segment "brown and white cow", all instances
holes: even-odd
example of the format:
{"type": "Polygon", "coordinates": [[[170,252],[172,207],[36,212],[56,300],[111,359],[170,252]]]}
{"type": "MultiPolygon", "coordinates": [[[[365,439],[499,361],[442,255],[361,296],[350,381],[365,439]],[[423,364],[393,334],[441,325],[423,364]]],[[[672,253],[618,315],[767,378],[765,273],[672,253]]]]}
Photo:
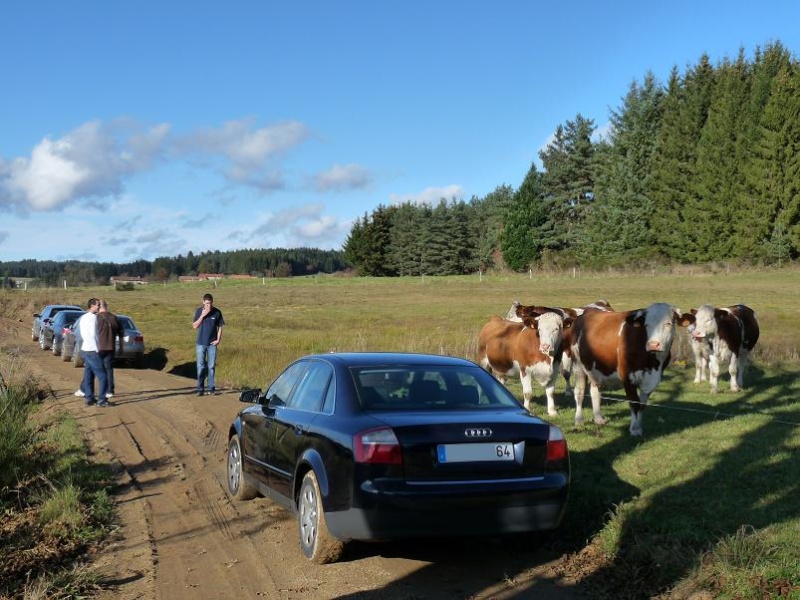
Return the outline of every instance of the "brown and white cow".
{"type": "Polygon", "coordinates": [[[513,303],[507,314],[506,319],[520,323],[524,317],[534,314],[541,314],[545,312],[554,312],[560,315],[566,321],[563,333],[564,342],[560,370],[565,382],[565,388],[564,393],[565,397],[571,397],[573,393],[571,386],[571,377],[573,366],[571,347],[571,323],[587,310],[601,310],[608,311],[613,310],[609,302],[604,299],[600,299],[583,307],[572,308],[556,307],[548,307],[532,305],[521,305],[518,300],[513,303]]]}
{"type": "Polygon", "coordinates": [[[663,371],[669,364],[671,348],[676,324],[681,316],[679,311],[668,303],[654,303],[645,308],[621,312],[594,310],[585,311],[572,325],[571,336],[572,357],[576,364],[575,401],[576,405],[575,422],[577,426],[583,423],[582,405],[587,379],[590,385],[594,422],[600,425],[605,423],[600,411],[600,387],[606,384],[621,382],[629,402],[631,413],[630,434],[636,436],[642,436],[642,413],[650,396],[661,380],[663,371]]]}
{"type": "Polygon", "coordinates": [[[521,322],[513,322],[495,315],[483,327],[479,335],[477,362],[505,385],[507,378],[518,374],[521,380],[525,408],[530,412],[533,393],[532,378],[545,388],[548,414],[552,416],[556,415],[554,396],[555,381],[558,375],[562,353],[564,320],[560,315],[550,312],[526,316],[521,322]]]}
{"type": "MultiPolygon", "coordinates": [[[[702,369],[703,360],[707,361],[712,394],[717,392],[721,365],[727,365],[730,376],[730,391],[735,392],[741,391],[749,356],[759,338],[759,329],[755,312],[745,305],[739,304],[723,308],[716,308],[708,303],[697,309],[693,309],[683,317],[692,323],[689,325],[692,347],[695,354],[696,370],[702,369]]],[[[703,372],[699,371],[695,378],[695,382],[701,381],[703,372]]]]}

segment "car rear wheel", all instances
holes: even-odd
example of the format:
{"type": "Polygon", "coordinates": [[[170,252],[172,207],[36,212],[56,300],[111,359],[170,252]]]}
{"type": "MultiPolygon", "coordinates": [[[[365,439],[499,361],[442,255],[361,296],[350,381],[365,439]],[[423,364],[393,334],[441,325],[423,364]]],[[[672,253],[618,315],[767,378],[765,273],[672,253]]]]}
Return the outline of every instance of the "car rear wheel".
{"type": "Polygon", "coordinates": [[[38,331],[34,326],[31,331],[32,342],[33,341],[34,342],[38,341],[39,337],[38,335],[38,331]]]}
{"type": "Polygon", "coordinates": [[[336,562],[341,556],[344,549],[344,543],[331,535],[326,523],[320,490],[316,476],[313,471],[309,471],[303,478],[298,501],[298,522],[301,548],[306,557],[314,563],[319,564],[326,564],[336,562]]]}
{"type": "Polygon", "coordinates": [[[64,362],[68,362],[72,359],[71,353],[68,353],[66,349],[66,344],[62,342],[61,347],[61,360],[64,362]]]}
{"type": "Polygon", "coordinates": [[[84,366],[84,362],[79,350],[78,350],[76,345],[76,349],[74,349],[73,358],[73,363],[75,367],[76,368],[80,368],[84,366]]]}
{"type": "Polygon", "coordinates": [[[47,344],[45,336],[43,332],[40,332],[39,339],[39,343],[41,350],[45,350],[49,349],[50,345],[48,344],[47,344]]]}
{"type": "Polygon", "coordinates": [[[61,353],[60,347],[56,344],[54,339],[54,341],[51,348],[53,356],[59,356],[61,353]]]}
{"type": "Polygon", "coordinates": [[[227,457],[227,485],[229,494],[235,499],[239,501],[245,501],[253,498],[258,494],[257,489],[245,480],[242,465],[242,455],[240,441],[238,436],[234,435],[229,442],[227,457]]]}

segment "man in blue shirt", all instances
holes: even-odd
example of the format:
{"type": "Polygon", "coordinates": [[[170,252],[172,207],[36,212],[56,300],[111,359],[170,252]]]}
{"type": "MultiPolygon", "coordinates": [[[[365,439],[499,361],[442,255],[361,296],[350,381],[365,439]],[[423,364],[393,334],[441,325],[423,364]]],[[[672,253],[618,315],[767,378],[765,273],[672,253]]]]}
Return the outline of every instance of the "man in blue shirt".
{"type": "Polygon", "coordinates": [[[197,381],[197,396],[203,396],[205,382],[207,376],[208,394],[215,394],[215,369],[217,349],[222,337],[222,328],[224,324],[223,316],[220,310],[213,306],[213,296],[206,293],[203,297],[203,305],[197,308],[194,315],[193,327],[197,330],[196,353],[197,381]]]}

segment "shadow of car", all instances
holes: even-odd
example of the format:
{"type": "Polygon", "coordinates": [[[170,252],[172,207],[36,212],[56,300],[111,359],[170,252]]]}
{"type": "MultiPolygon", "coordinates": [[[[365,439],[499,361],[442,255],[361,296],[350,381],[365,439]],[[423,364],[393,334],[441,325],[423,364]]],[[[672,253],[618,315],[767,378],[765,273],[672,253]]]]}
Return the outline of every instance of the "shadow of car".
{"type": "Polygon", "coordinates": [[[57,313],[48,326],[45,326],[40,333],[39,340],[40,347],[44,350],[51,349],[53,354],[57,356],[61,354],[61,350],[65,333],[73,323],[74,323],[86,312],[83,310],[62,310],[57,313]]]}
{"type": "Polygon", "coordinates": [[[81,307],[76,305],[61,304],[45,305],[40,312],[33,314],[31,337],[34,342],[39,341],[44,328],[51,325],[52,320],[57,313],[63,310],[85,310],[81,307]]]}
{"type": "Polygon", "coordinates": [[[566,506],[570,481],[570,464],[566,438],[559,428],[529,413],[500,382],[473,362],[457,358],[432,355],[393,353],[333,353],[302,357],[288,366],[263,393],[257,389],[242,391],[240,401],[255,404],[239,411],[228,432],[226,490],[236,500],[245,500],[261,494],[292,510],[297,517],[301,550],[310,561],[321,564],[339,560],[347,541],[451,536],[512,534],[555,529],[561,522],[566,506]]]}
{"type": "MultiPolygon", "coordinates": [[[[124,362],[140,368],[143,364],[144,350],[145,350],[143,333],[138,328],[130,316],[116,314],[117,319],[123,331],[122,349],[118,345],[115,352],[115,362],[124,362]]],[[[84,362],[80,353],[81,341],[77,320],[65,331],[61,352],[62,360],[66,361],[73,360],[74,367],[83,367],[84,362]]]]}

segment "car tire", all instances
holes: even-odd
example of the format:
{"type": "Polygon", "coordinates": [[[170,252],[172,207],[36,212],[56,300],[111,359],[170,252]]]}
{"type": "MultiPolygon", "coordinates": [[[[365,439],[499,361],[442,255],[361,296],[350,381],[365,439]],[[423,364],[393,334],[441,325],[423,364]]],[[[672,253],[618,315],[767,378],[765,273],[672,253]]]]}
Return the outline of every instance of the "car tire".
{"type": "Polygon", "coordinates": [[[61,353],[60,347],[56,345],[55,340],[54,341],[51,347],[52,354],[55,356],[59,356],[61,353]]]}
{"type": "Polygon", "coordinates": [[[71,354],[66,351],[66,346],[62,341],[60,354],[61,356],[61,360],[64,362],[69,362],[72,358],[71,354]]]}
{"type": "Polygon", "coordinates": [[[227,479],[226,477],[228,491],[232,498],[238,501],[250,500],[258,495],[257,489],[246,481],[243,471],[242,454],[240,440],[236,434],[230,440],[228,447],[227,458],[227,479]]]}
{"type": "Polygon", "coordinates": [[[79,350],[75,350],[74,352],[73,359],[73,363],[76,369],[77,368],[82,368],[84,365],[84,361],[82,356],[81,355],[79,350]]]}
{"type": "Polygon", "coordinates": [[[39,339],[39,343],[40,347],[43,351],[49,349],[50,345],[47,344],[45,335],[41,332],[40,331],[39,339]]]}
{"type": "Polygon", "coordinates": [[[308,471],[303,479],[297,504],[298,525],[301,549],[306,557],[315,564],[327,564],[335,562],[341,557],[344,549],[344,543],[332,536],[327,526],[323,507],[321,494],[316,475],[313,471],[308,471]]]}
{"type": "Polygon", "coordinates": [[[34,327],[32,327],[31,333],[31,337],[33,342],[37,342],[39,338],[38,334],[38,330],[34,327]]]}

